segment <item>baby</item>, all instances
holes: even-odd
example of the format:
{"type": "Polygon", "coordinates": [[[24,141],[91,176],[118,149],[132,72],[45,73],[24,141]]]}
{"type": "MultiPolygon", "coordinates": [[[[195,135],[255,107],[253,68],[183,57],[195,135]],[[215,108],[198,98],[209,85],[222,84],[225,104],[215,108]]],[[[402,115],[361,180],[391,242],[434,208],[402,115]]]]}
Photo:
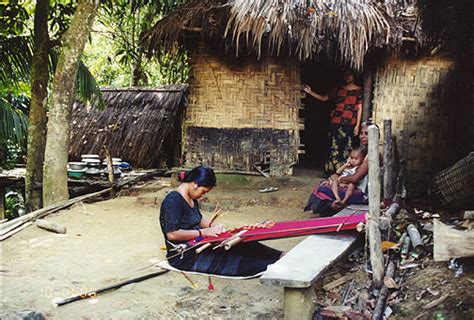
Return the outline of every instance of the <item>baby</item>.
{"type": "Polygon", "coordinates": [[[340,167],[335,173],[341,176],[337,179],[330,179],[331,189],[336,199],[333,204],[334,209],[340,209],[344,207],[349,199],[353,194],[356,187],[354,183],[345,184],[340,182],[340,178],[352,175],[356,172],[357,168],[361,165],[364,159],[367,154],[367,149],[360,147],[351,149],[350,155],[348,159],[345,164],[340,167]],[[340,196],[338,191],[339,187],[347,187],[347,189],[344,198],[341,200],[340,196]]]}

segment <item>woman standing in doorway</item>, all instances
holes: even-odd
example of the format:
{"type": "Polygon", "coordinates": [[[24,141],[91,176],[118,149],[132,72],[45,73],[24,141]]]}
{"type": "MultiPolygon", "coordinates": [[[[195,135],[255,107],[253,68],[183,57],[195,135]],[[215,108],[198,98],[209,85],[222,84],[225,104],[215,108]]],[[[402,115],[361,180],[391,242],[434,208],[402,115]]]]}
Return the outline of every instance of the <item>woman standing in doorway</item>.
{"type": "Polygon", "coordinates": [[[325,165],[325,172],[334,172],[345,162],[348,157],[350,151],[354,146],[354,138],[359,135],[360,127],[362,116],[362,109],[363,93],[362,88],[354,83],[355,76],[353,72],[348,70],[343,73],[343,83],[340,87],[333,89],[329,95],[322,95],[315,92],[307,85],[304,86],[303,90],[316,99],[323,102],[330,100],[334,103],[334,107],[331,113],[329,136],[330,140],[330,150],[329,157],[325,165]]]}

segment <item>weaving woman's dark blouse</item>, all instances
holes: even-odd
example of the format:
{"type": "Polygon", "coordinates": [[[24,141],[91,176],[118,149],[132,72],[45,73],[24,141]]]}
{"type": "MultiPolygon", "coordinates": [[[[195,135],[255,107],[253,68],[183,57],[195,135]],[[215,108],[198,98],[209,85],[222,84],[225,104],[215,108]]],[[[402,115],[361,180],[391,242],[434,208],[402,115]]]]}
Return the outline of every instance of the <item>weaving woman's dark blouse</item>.
{"type": "Polygon", "coordinates": [[[268,265],[278,260],[281,254],[280,251],[273,249],[256,242],[240,244],[226,252],[222,247],[216,250],[208,249],[197,255],[194,248],[186,251],[182,256],[173,250],[173,244],[183,244],[188,241],[174,241],[170,243],[166,236],[167,233],[179,230],[198,230],[202,217],[198,206],[198,202],[194,199],[194,207],[189,206],[185,199],[177,191],[172,191],[166,196],[161,205],[160,218],[160,225],[166,241],[167,253],[167,257],[175,256],[168,261],[171,265],[181,270],[195,271],[212,274],[236,276],[248,276],[257,274],[265,270],[268,265]]]}
{"type": "MultiPolygon", "coordinates": [[[[177,253],[172,250],[172,246],[169,242],[176,244],[186,243],[186,241],[169,241],[166,236],[167,233],[179,230],[198,230],[200,221],[202,220],[202,214],[200,213],[197,200],[193,200],[195,207],[191,207],[185,199],[176,191],[171,191],[165,198],[162,203],[160,213],[160,225],[165,237],[168,257],[177,253]]],[[[186,266],[194,264],[195,257],[194,250],[189,250],[182,259],[178,257],[173,258],[172,261],[179,266],[186,266]]]]}

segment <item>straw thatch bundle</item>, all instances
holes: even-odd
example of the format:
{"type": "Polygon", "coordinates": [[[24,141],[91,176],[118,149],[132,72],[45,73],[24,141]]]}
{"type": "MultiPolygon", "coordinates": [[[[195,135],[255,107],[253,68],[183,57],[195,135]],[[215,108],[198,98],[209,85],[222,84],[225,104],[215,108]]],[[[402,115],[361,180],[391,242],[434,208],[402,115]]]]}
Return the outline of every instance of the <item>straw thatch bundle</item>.
{"type": "Polygon", "coordinates": [[[177,49],[184,41],[184,37],[189,31],[198,32],[206,39],[215,44],[234,51],[236,55],[242,52],[254,52],[259,58],[265,48],[269,54],[285,54],[297,56],[301,60],[317,58],[321,53],[359,70],[362,68],[366,53],[371,49],[387,46],[397,46],[401,44],[403,36],[420,37],[420,27],[415,0],[387,1],[365,0],[319,0],[315,1],[291,0],[282,1],[278,0],[192,0],[156,23],[143,37],[142,42],[148,48],[150,53],[158,53],[177,49]]]}
{"type": "Polygon", "coordinates": [[[79,160],[82,154],[103,154],[104,145],[109,148],[113,157],[119,157],[131,163],[133,167],[146,168],[157,167],[164,156],[162,149],[164,144],[174,130],[180,130],[181,121],[180,116],[182,109],[186,104],[185,85],[174,85],[153,89],[130,88],[126,89],[102,89],[107,108],[102,111],[78,102],[74,103],[72,115],[70,154],[71,159],[79,160]]]}

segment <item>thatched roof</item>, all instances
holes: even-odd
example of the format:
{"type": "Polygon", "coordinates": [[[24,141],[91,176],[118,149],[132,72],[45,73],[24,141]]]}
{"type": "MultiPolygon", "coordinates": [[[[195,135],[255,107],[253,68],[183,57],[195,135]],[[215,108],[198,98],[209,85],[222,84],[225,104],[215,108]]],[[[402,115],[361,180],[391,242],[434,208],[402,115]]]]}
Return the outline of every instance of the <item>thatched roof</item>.
{"type": "Polygon", "coordinates": [[[103,94],[107,107],[102,111],[78,102],[74,102],[71,123],[70,159],[80,160],[81,154],[98,154],[103,155],[103,148],[105,144],[110,150],[113,157],[119,157],[138,168],[149,168],[157,166],[159,159],[163,159],[162,148],[164,143],[176,125],[180,125],[179,114],[186,102],[185,85],[172,85],[154,89],[135,88],[119,89],[102,89],[103,94]]]}
{"type": "Polygon", "coordinates": [[[420,38],[420,25],[417,12],[416,0],[311,0],[191,0],[155,24],[142,38],[142,43],[152,53],[174,50],[184,43],[185,34],[198,31],[203,38],[233,51],[237,54],[244,52],[254,52],[259,58],[263,50],[271,54],[287,54],[295,56],[302,60],[317,58],[322,53],[358,70],[362,68],[366,53],[372,49],[388,46],[398,47],[402,42],[402,38],[408,36],[413,39],[420,38]]]}

